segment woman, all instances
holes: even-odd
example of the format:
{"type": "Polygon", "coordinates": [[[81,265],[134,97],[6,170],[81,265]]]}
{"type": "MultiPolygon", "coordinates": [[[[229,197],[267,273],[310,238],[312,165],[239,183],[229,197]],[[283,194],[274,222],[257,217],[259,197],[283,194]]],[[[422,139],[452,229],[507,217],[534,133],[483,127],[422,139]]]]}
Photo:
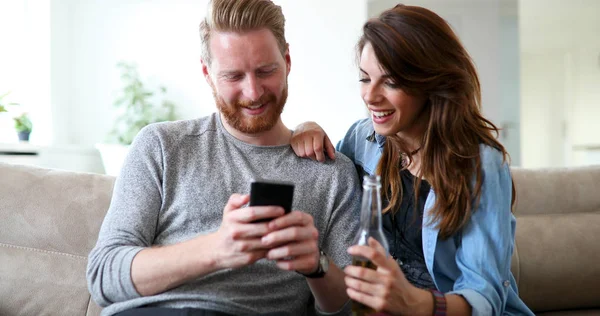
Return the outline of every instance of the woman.
{"type": "MultiPolygon", "coordinates": [[[[480,84],[472,60],[447,23],[435,13],[420,7],[399,5],[366,22],[358,47],[360,70],[361,94],[372,118],[355,122],[336,148],[354,161],[361,178],[365,174],[381,175],[384,207],[384,230],[389,243],[391,256],[375,241],[369,246],[354,246],[349,249],[350,255],[366,257],[378,266],[376,270],[353,266],[345,268],[348,295],[354,300],[389,314],[418,315],[534,315],[518,297],[517,287],[510,266],[514,243],[515,219],[511,212],[515,192],[507,161],[507,152],[494,136],[499,130],[480,114],[480,84]]],[[[296,131],[291,145],[300,157],[322,158],[321,147],[332,148],[320,127],[313,123],[304,123],[296,131]]]]}

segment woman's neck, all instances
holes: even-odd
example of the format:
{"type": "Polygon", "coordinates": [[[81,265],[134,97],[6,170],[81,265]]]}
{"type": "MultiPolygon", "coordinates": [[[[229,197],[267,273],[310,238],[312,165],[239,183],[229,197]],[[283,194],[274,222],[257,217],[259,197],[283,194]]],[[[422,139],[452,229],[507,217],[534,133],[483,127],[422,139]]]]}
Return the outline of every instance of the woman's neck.
{"type": "Polygon", "coordinates": [[[413,123],[408,129],[400,131],[396,134],[407,146],[407,152],[411,153],[412,155],[416,155],[422,151],[421,147],[423,144],[423,137],[427,129],[428,125],[430,110],[428,106],[427,108],[421,111],[416,119],[413,123]]]}
{"type": "MultiPolygon", "coordinates": [[[[416,176],[420,173],[421,163],[421,151],[420,151],[413,155],[412,155],[409,161],[407,161],[408,165],[406,169],[413,175],[416,176]]],[[[409,159],[407,156],[405,159],[409,159]]]]}

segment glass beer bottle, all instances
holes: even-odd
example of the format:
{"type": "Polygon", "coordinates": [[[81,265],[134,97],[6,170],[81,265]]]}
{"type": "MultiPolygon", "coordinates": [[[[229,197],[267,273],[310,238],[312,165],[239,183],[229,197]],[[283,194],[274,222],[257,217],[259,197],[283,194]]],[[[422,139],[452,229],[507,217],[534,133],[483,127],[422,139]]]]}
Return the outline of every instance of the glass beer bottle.
{"type": "MultiPolygon", "coordinates": [[[[382,210],[380,193],[381,189],[380,176],[365,175],[363,181],[363,189],[361,213],[360,224],[360,229],[354,240],[354,245],[368,245],[369,238],[372,237],[380,243],[388,253],[389,249],[387,241],[382,229],[382,210]]],[[[375,312],[373,309],[361,303],[352,301],[352,315],[357,316],[368,315],[375,312]]],[[[355,256],[353,259],[353,265],[360,266],[373,269],[377,268],[371,261],[365,258],[355,256]]]]}

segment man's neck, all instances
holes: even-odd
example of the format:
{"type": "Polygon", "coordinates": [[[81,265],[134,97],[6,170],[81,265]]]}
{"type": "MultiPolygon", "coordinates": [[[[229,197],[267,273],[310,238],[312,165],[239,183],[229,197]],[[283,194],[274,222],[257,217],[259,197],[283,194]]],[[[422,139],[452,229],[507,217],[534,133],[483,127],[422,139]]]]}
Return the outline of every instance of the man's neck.
{"type": "Polygon", "coordinates": [[[229,125],[222,115],[220,114],[220,119],[226,131],[239,140],[252,145],[261,146],[273,146],[286,145],[290,144],[292,132],[285,126],[280,117],[274,127],[267,131],[253,134],[243,133],[229,125]]]}

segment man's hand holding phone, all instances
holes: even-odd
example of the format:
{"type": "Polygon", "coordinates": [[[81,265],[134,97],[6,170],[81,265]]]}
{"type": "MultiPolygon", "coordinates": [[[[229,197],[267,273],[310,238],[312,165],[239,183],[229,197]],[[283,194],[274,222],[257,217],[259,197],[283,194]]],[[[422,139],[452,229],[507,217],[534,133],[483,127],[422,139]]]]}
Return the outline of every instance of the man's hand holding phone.
{"type": "Polygon", "coordinates": [[[262,244],[270,249],[266,255],[268,259],[275,260],[278,267],[285,270],[294,270],[306,274],[310,274],[316,270],[319,258],[318,239],[318,232],[314,225],[312,215],[299,211],[292,211],[294,184],[283,182],[258,181],[251,184],[251,192],[250,205],[277,205],[283,207],[286,214],[270,220],[268,224],[269,233],[262,238],[262,244]]]}
{"type": "Polygon", "coordinates": [[[304,274],[309,274],[317,270],[319,257],[318,238],[318,232],[314,225],[312,215],[299,211],[291,211],[294,185],[289,183],[259,181],[251,183],[251,196],[235,194],[231,196],[224,210],[223,222],[218,232],[220,243],[219,248],[223,250],[219,266],[223,268],[236,268],[251,264],[265,257],[275,261],[278,267],[285,270],[295,270],[304,274]],[[249,202],[249,207],[242,207],[249,202]]]}
{"type": "Polygon", "coordinates": [[[216,239],[214,249],[219,252],[216,257],[215,265],[220,269],[231,268],[239,268],[253,263],[265,257],[270,248],[262,242],[263,236],[267,235],[271,230],[268,226],[269,222],[264,220],[282,216],[284,213],[284,209],[278,206],[256,206],[242,207],[250,201],[249,195],[232,194],[224,208],[223,219],[221,225],[215,235],[216,239]]]}
{"type": "Polygon", "coordinates": [[[309,214],[299,211],[292,211],[292,212],[274,219],[268,223],[269,233],[262,238],[263,245],[271,249],[266,254],[267,259],[275,260],[278,267],[283,270],[296,271],[306,275],[313,273],[317,270],[319,263],[318,230],[314,227],[313,217],[309,214]]]}

